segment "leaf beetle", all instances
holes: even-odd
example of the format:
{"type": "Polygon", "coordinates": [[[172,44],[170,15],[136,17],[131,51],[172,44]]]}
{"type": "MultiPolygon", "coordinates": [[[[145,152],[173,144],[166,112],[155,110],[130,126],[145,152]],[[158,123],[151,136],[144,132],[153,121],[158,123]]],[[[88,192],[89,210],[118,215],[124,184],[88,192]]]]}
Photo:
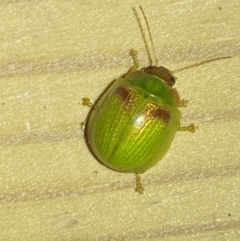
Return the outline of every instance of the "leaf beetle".
{"type": "MultiPolygon", "coordinates": [[[[179,130],[194,132],[196,128],[194,124],[184,127],[180,127],[181,113],[179,107],[186,107],[188,102],[180,99],[177,89],[173,87],[175,83],[175,78],[172,73],[223,58],[216,58],[182,68],[176,71],[171,72],[164,67],[153,65],[138,16],[134,7],[134,9],[145,44],[149,58],[150,66],[139,69],[139,62],[137,58],[137,51],[131,49],[130,54],[133,59],[133,64],[128,73],[113,82],[93,105],[87,97],[83,98],[83,104],[92,107],[86,121],[84,132],[87,144],[94,156],[103,164],[111,169],[119,172],[132,173],[136,173],[136,192],[143,193],[144,189],[141,183],[139,174],[143,173],[156,164],[164,157],[170,147],[176,133],[179,130]]],[[[144,12],[141,6],[139,6],[144,17],[151,43],[155,56],[155,61],[157,64],[157,60],[149,26],[144,12]]]]}

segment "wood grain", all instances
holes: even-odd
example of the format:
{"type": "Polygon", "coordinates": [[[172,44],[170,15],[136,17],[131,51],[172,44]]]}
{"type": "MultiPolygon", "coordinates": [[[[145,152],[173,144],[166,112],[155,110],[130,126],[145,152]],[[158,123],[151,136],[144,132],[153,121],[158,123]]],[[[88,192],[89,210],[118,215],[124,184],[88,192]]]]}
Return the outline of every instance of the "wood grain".
{"type": "Polygon", "coordinates": [[[0,240],[54,240],[99,240],[153,240],[177,241],[198,240],[240,240],[240,163],[239,158],[240,144],[240,23],[239,19],[240,5],[239,0],[227,1],[180,0],[158,1],[95,1],[74,0],[66,1],[21,1],[1,1],[0,6],[0,114],[0,240]],[[86,147],[80,125],[87,115],[88,109],[81,105],[81,97],[88,96],[94,101],[109,83],[126,72],[131,65],[131,58],[127,55],[130,48],[137,49],[142,66],[147,66],[148,60],[144,46],[132,7],[142,5],[146,13],[151,29],[159,62],[163,65],[172,70],[215,57],[228,56],[233,57],[179,72],[176,86],[182,98],[189,100],[189,106],[183,109],[183,125],[194,122],[199,128],[195,134],[181,132],[177,134],[172,146],[166,156],[154,167],[141,176],[145,191],[142,196],[134,192],[134,175],[118,173],[107,169],[96,161],[86,147]]]}

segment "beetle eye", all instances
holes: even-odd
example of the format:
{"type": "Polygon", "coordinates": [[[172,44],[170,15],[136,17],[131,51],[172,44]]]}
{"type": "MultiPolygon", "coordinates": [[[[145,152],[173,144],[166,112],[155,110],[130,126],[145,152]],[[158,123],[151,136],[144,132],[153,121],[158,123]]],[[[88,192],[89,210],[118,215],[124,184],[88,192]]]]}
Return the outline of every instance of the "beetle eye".
{"type": "Polygon", "coordinates": [[[173,76],[172,75],[170,79],[172,83],[173,86],[175,83],[175,77],[173,76]]]}

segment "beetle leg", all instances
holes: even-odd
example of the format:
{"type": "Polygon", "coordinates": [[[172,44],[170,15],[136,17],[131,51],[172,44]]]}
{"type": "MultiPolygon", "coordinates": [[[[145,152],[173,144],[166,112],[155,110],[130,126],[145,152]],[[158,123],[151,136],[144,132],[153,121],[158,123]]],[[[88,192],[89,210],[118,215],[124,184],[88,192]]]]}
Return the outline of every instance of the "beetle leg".
{"type": "Polygon", "coordinates": [[[135,175],[136,179],[136,186],[135,191],[139,193],[139,194],[143,194],[144,190],[143,185],[142,187],[140,175],[136,173],[135,175]]]}
{"type": "Polygon", "coordinates": [[[194,133],[197,127],[196,128],[195,124],[191,124],[187,126],[180,126],[178,130],[179,131],[188,131],[194,133]]]}
{"type": "Polygon", "coordinates": [[[130,72],[133,72],[139,68],[139,61],[137,57],[137,51],[133,49],[130,49],[129,55],[133,58],[133,65],[130,69],[130,72]]]}
{"type": "Polygon", "coordinates": [[[190,101],[186,100],[183,99],[181,100],[180,101],[179,107],[187,107],[187,106],[189,102],[190,101]]]}
{"type": "MultiPolygon", "coordinates": [[[[91,107],[92,105],[92,104],[89,98],[87,97],[83,97],[82,100],[82,105],[85,106],[91,107]]],[[[82,122],[81,121],[80,126],[83,132],[85,129],[85,122],[86,121],[82,122]]]]}
{"type": "Polygon", "coordinates": [[[91,107],[92,105],[92,104],[89,98],[87,97],[83,97],[82,100],[82,105],[85,106],[91,107]]]}
{"type": "Polygon", "coordinates": [[[81,122],[80,125],[82,131],[86,130],[85,129],[85,122],[81,122]]]}

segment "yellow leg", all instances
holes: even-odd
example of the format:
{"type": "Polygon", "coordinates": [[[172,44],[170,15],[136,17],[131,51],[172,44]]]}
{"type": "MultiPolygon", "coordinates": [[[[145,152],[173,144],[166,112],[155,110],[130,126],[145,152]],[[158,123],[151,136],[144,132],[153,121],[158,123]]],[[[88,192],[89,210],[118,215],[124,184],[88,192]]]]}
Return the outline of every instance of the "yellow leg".
{"type": "Polygon", "coordinates": [[[187,106],[189,102],[190,101],[186,100],[182,99],[180,102],[179,108],[180,107],[187,107],[187,106]]]}
{"type": "MultiPolygon", "coordinates": [[[[85,106],[91,107],[92,105],[92,104],[89,98],[87,97],[83,97],[82,100],[82,105],[85,106]]],[[[80,126],[83,132],[85,129],[85,122],[86,121],[82,122],[81,121],[80,126]]]]}
{"type": "Polygon", "coordinates": [[[197,128],[195,125],[196,124],[189,124],[191,125],[180,127],[179,127],[178,131],[188,131],[194,133],[197,128]]]}
{"type": "Polygon", "coordinates": [[[144,190],[144,189],[141,183],[141,179],[139,174],[135,174],[136,178],[136,186],[135,191],[139,193],[139,194],[143,194],[144,190]]]}
{"type": "Polygon", "coordinates": [[[130,69],[130,72],[132,72],[138,69],[139,67],[139,60],[137,58],[137,51],[133,49],[130,49],[129,55],[133,58],[133,65],[130,69]]]}
{"type": "Polygon", "coordinates": [[[82,100],[82,105],[85,106],[91,107],[92,105],[92,104],[89,98],[87,97],[83,97],[82,100]]]}
{"type": "Polygon", "coordinates": [[[82,131],[86,130],[85,129],[85,122],[81,122],[80,125],[82,131]]]}

